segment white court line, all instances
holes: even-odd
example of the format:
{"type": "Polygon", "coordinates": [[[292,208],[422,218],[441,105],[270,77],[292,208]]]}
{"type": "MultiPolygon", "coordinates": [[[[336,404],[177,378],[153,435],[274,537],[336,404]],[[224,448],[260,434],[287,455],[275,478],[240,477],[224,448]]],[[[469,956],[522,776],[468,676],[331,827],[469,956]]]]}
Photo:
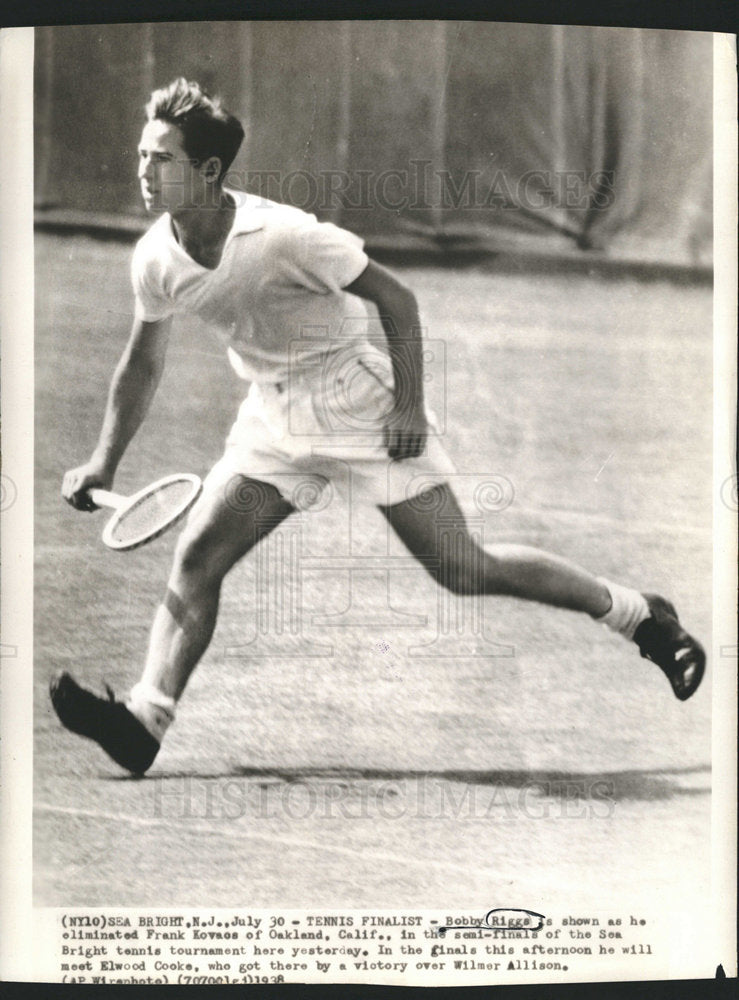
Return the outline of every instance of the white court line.
{"type": "MultiPolygon", "coordinates": [[[[295,838],[259,834],[239,829],[223,828],[188,823],[183,829],[187,832],[199,833],[209,836],[218,835],[240,839],[264,842],[270,845],[290,846],[322,852],[332,852],[356,859],[357,855],[379,861],[387,861],[406,867],[414,865],[426,869],[430,868],[464,873],[468,877],[471,869],[467,866],[440,862],[432,858],[421,859],[368,850],[364,847],[356,849],[295,838]]],[[[73,807],[67,807],[41,802],[34,805],[34,811],[80,816],[143,827],[166,827],[170,822],[164,819],[138,817],[124,814],[113,814],[106,812],[73,807]]],[[[475,872],[495,878],[501,878],[500,870],[475,867],[475,872]]]]}

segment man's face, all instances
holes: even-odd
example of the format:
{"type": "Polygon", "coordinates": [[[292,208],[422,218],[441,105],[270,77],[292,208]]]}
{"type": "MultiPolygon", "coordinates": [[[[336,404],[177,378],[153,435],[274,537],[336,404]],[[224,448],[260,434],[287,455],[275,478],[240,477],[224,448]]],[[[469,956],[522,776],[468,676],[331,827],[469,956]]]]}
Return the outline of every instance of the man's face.
{"type": "Polygon", "coordinates": [[[169,123],[155,119],[147,122],[143,130],[139,147],[139,163],[138,174],[143,198],[147,212],[158,213],[166,211],[175,212],[197,206],[204,198],[204,181],[199,170],[188,157],[183,147],[183,136],[180,129],[169,123]]]}

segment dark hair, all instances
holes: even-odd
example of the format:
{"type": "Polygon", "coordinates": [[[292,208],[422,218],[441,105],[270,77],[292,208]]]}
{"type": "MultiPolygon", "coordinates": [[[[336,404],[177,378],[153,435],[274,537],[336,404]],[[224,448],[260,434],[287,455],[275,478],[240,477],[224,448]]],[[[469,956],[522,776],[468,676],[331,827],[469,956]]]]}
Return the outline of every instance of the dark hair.
{"type": "Polygon", "coordinates": [[[221,177],[230,166],[238,151],[244,136],[244,131],[240,121],[224,109],[219,98],[213,99],[203,91],[199,84],[179,77],[168,85],[153,92],[145,109],[148,120],[162,120],[178,127],[182,131],[184,151],[197,165],[216,155],[221,161],[221,177]]]}

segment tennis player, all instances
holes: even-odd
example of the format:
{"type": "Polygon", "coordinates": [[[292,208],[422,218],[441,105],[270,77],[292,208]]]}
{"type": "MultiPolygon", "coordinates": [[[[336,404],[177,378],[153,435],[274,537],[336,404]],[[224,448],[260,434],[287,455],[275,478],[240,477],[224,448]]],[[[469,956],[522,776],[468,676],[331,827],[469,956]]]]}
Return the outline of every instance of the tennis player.
{"type": "Polygon", "coordinates": [[[415,296],[389,271],[368,258],[358,237],[302,211],[231,190],[223,181],[244,137],[240,123],[196,84],[181,78],[150,96],[139,151],[139,178],[146,209],[159,217],[136,246],[131,266],[136,310],[131,335],[113,377],[100,437],[89,461],[65,474],[61,493],[77,510],[95,509],[87,491],[92,487],[111,488],[117,466],[147,412],[161,376],[174,315],[191,312],[219,332],[236,373],[251,384],[226,443],[224,455],[213,467],[177,545],[166,594],[156,613],[143,673],[125,701],[97,696],[65,672],[51,680],[51,700],[63,725],[97,742],[123,769],[142,774],[152,765],[191,673],[209,644],[216,621],[221,585],[226,574],[263,536],[329,484],[341,492],[350,471],[351,501],[375,504],[410,551],[442,586],[458,594],[507,595],[582,612],[621,634],[664,671],[678,699],[688,699],[699,686],[705,667],[705,651],[680,625],[675,608],[663,598],[597,577],[557,556],[522,545],[495,545],[481,550],[470,537],[448,479],[454,468],[435,432],[433,417],[424,407],[420,322],[415,296]],[[386,354],[369,343],[367,313],[361,299],[376,305],[387,342],[386,354]],[[438,530],[439,519],[454,523],[464,534],[438,530]]]}

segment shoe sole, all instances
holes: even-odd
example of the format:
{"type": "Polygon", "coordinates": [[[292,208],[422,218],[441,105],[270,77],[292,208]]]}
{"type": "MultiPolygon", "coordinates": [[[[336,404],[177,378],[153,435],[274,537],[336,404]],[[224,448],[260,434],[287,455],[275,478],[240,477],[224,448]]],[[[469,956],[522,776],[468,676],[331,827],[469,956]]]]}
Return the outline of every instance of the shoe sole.
{"type": "Polygon", "coordinates": [[[686,701],[696,692],[702,681],[706,666],[706,654],[700,643],[688,634],[680,622],[674,605],[659,595],[653,594],[645,594],[651,617],[638,628],[635,636],[642,656],[657,665],[667,677],[678,700],[686,701]],[[642,646],[637,637],[640,629],[652,621],[652,628],[661,628],[664,618],[671,618],[682,634],[681,639],[685,644],[683,648],[679,648],[673,655],[674,664],[670,667],[663,666],[647,652],[643,651],[642,646]]]}
{"type": "Polygon", "coordinates": [[[161,746],[142,724],[131,713],[122,702],[112,700],[108,702],[79,685],[69,673],[65,671],[53,677],[50,682],[50,698],[56,713],[63,726],[70,731],[93,741],[119,766],[135,775],[142,775],[149,769],[161,746]]]}

